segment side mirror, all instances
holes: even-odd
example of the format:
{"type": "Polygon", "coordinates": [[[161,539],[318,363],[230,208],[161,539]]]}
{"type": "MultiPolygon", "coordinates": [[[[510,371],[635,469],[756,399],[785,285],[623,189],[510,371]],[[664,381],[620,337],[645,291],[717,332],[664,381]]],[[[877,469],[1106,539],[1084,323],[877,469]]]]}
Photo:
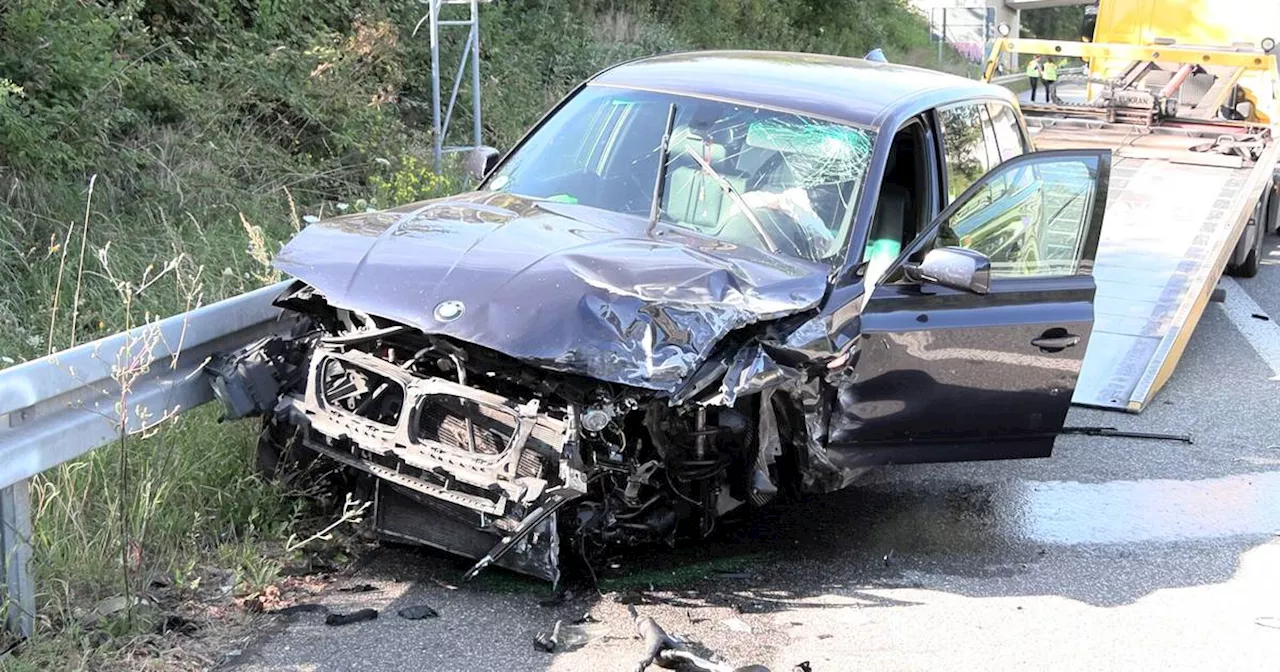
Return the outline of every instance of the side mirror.
{"type": "Polygon", "coordinates": [[[987,294],[990,286],[990,261],[985,255],[969,249],[956,247],[945,247],[930,250],[920,264],[908,264],[905,269],[908,278],[917,282],[929,282],[953,289],[971,292],[977,294],[987,294]]]}
{"type": "Polygon", "coordinates": [[[487,146],[481,146],[473,149],[468,153],[465,163],[466,173],[478,184],[491,172],[498,162],[500,154],[497,149],[487,146]]]}

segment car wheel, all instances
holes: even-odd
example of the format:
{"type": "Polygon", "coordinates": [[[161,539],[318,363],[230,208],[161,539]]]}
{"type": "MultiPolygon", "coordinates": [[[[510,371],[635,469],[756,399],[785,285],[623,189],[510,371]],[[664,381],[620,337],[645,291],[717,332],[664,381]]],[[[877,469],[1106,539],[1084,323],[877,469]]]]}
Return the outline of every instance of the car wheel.
{"type": "Polygon", "coordinates": [[[1256,276],[1260,270],[1261,260],[1264,255],[1264,246],[1268,228],[1268,222],[1266,218],[1270,210],[1270,203],[1273,199],[1269,190],[1264,195],[1255,208],[1253,219],[1256,223],[1257,232],[1253,246],[1243,262],[1238,266],[1234,268],[1232,274],[1238,277],[1251,278],[1256,276]]]}
{"type": "Polygon", "coordinates": [[[1275,233],[1280,232],[1280,175],[1277,175],[1273,183],[1273,187],[1269,192],[1269,205],[1266,211],[1266,231],[1269,233],[1275,233]]]}

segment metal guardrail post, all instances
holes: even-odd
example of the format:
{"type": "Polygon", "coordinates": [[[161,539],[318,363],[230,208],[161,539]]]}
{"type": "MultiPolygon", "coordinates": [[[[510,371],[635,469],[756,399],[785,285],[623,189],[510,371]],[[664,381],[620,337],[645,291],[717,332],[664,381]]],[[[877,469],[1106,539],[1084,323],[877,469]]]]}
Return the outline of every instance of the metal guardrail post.
{"type": "Polygon", "coordinates": [[[0,491],[0,565],[5,577],[4,603],[7,629],[22,638],[32,637],[34,630],[35,604],[34,583],[30,573],[31,545],[31,516],[29,496],[29,480],[24,479],[0,491]]]}

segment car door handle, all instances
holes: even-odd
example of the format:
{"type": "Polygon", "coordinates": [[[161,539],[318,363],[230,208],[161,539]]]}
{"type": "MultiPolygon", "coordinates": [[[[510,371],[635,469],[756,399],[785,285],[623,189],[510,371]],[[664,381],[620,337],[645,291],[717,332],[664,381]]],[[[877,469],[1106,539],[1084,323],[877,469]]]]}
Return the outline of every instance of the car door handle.
{"type": "Polygon", "coordinates": [[[1031,344],[1045,351],[1054,352],[1078,345],[1081,339],[1080,336],[1068,334],[1067,335],[1043,336],[1032,340],[1031,344]]]}

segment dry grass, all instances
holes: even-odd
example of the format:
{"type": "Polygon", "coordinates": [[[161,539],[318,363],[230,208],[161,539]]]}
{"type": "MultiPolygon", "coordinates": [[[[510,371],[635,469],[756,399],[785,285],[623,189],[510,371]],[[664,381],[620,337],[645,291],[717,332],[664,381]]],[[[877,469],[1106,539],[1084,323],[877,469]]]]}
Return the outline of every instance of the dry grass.
{"type": "MultiPolygon", "coordinates": [[[[114,443],[32,479],[34,570],[38,595],[37,635],[16,653],[0,659],[2,670],[208,669],[223,655],[227,639],[243,632],[247,620],[236,600],[280,580],[282,566],[299,563],[317,544],[339,544],[331,534],[357,516],[343,516],[336,525],[308,513],[303,499],[252,473],[258,428],[254,422],[220,424],[213,406],[178,414],[140,407],[131,400],[137,383],[149,368],[167,363],[128,358],[112,362],[118,437],[114,443]],[[141,421],[142,431],[126,432],[123,418],[131,414],[141,421]],[[286,549],[284,539],[304,539],[286,549]]],[[[43,260],[34,253],[25,257],[47,293],[48,333],[39,335],[40,350],[74,344],[107,329],[92,322],[114,313],[113,326],[125,330],[138,326],[122,353],[149,353],[160,337],[155,325],[161,318],[279,277],[269,265],[273,241],[241,214],[238,236],[217,239],[218,247],[200,247],[199,240],[213,245],[212,228],[190,220],[190,227],[161,234],[170,244],[165,257],[144,258],[145,252],[114,236],[119,225],[94,207],[92,181],[85,195],[84,218],[56,235],[43,260]],[[205,265],[231,249],[246,260],[227,267],[212,287],[206,281],[205,265]]]]}

